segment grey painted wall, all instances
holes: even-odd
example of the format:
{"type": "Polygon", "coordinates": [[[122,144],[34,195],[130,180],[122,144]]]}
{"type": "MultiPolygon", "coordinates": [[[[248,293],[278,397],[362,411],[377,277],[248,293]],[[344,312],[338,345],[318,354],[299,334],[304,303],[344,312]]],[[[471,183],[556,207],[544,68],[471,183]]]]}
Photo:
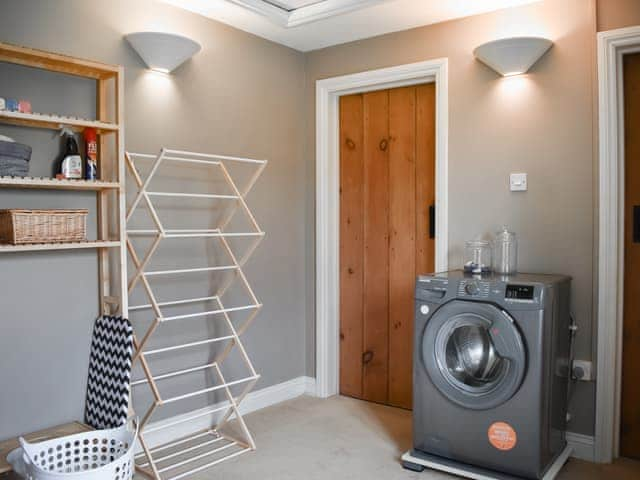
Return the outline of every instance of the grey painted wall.
{"type": "MultiPolygon", "coordinates": [[[[449,59],[449,267],[461,268],[464,241],[479,236],[490,236],[505,222],[519,235],[519,266],[521,271],[570,274],[573,278],[572,307],[580,327],[577,343],[577,358],[592,359],[595,331],[593,327],[594,183],[594,88],[595,3],[590,0],[548,0],[529,5],[395,33],[311,52],[307,58],[307,126],[308,161],[307,232],[310,240],[307,245],[307,269],[313,273],[314,232],[315,82],[319,79],[408,63],[445,57],[449,59]],[[473,58],[472,51],[476,46],[493,39],[522,34],[549,36],[556,44],[528,75],[503,79],[473,58]],[[508,187],[508,175],[512,172],[528,172],[529,191],[525,193],[510,193],[508,187]]],[[[593,433],[594,383],[581,381],[574,396],[572,430],[587,434],[593,433]]],[[[314,355],[314,302],[308,301],[307,362],[309,375],[313,375],[314,355]]],[[[307,293],[309,299],[313,298],[314,290],[309,282],[307,293]]]]}
{"type": "MultiPolygon", "coordinates": [[[[0,18],[0,41],[44,49],[125,66],[126,91],[125,96],[126,144],[131,151],[156,152],[161,146],[267,159],[270,163],[248,200],[267,235],[245,270],[265,306],[244,339],[259,372],[263,375],[258,388],[304,375],[305,301],[304,227],[305,165],[302,160],[304,145],[304,58],[302,54],[210,20],[151,0],[101,2],[96,0],[3,0],[0,18]],[[155,29],[187,34],[201,43],[204,49],[170,77],[150,74],[122,37],[128,32],[155,29]]],[[[0,329],[0,439],[82,417],[91,328],[97,313],[97,260],[94,252],[1,256],[0,261],[0,299],[3,320],[0,329]]],[[[0,64],[0,95],[31,98],[34,110],[94,115],[93,84],[0,64]]],[[[0,192],[0,207],[96,207],[93,194],[59,193],[0,192]]],[[[58,141],[50,132],[0,126],[0,133],[34,145],[32,174],[47,175],[58,150],[58,141]]],[[[222,259],[210,244],[194,242],[163,245],[155,265],[194,264],[206,256],[209,264],[222,259]]],[[[219,319],[170,325],[153,341],[158,345],[220,331],[219,319]]],[[[213,221],[209,204],[173,204],[163,206],[163,213],[179,228],[185,221],[187,211],[194,227],[213,221]]],[[[205,294],[215,287],[214,277],[197,276],[172,285],[160,282],[157,286],[166,299],[205,294]]],[[[193,190],[206,187],[201,170],[166,170],[160,180],[178,188],[193,184],[193,190]]],[[[213,357],[215,350],[206,350],[157,363],[159,373],[213,357]]],[[[162,393],[193,390],[210,383],[212,379],[195,374],[186,380],[188,385],[167,382],[162,393]]],[[[237,358],[232,358],[226,371],[243,375],[237,358]]],[[[178,408],[197,407],[208,399],[199,398],[178,408]]],[[[135,400],[142,405],[149,397],[139,394],[135,400]]],[[[233,291],[227,303],[240,299],[233,291]]],[[[177,412],[165,409],[157,418],[177,412]]],[[[138,315],[135,321],[144,322],[146,317],[138,315]]]]}

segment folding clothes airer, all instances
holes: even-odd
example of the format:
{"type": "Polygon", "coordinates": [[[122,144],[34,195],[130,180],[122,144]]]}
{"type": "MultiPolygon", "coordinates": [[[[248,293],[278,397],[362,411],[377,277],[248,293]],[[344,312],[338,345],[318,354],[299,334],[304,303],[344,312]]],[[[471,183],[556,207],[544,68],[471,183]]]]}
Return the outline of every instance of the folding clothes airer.
{"type": "Polygon", "coordinates": [[[146,378],[133,381],[132,386],[149,385],[154,401],[142,417],[138,438],[144,453],[138,456],[136,468],[142,473],[157,480],[176,480],[255,449],[255,443],[239,411],[239,405],[255,384],[259,378],[240,338],[256,316],[262,305],[256,297],[241,268],[265,235],[247,205],[245,198],[266,166],[267,161],[164,149],[157,155],[126,153],[126,162],[138,189],[127,211],[128,222],[141,201],[145,202],[155,229],[127,229],[127,246],[135,271],[128,284],[129,294],[140,283],[150,303],[128,307],[130,314],[142,310],[151,310],[154,318],[140,339],[134,335],[135,350],[134,362],[139,361],[146,378]],[[167,229],[161,221],[152,199],[158,197],[209,199],[233,204],[221,220],[215,229],[167,229]],[[148,270],[151,260],[161,243],[169,239],[179,240],[189,238],[210,238],[219,242],[229,261],[225,265],[166,270],[148,270]],[[225,183],[231,193],[205,193],[149,191],[150,184],[161,166],[168,163],[191,164],[212,168],[220,172],[225,183]],[[149,279],[161,276],[186,275],[198,272],[231,272],[235,274],[222,283],[215,295],[204,297],[158,301],[149,279]],[[166,322],[180,321],[199,317],[221,317],[228,330],[225,335],[159,348],[149,349],[147,343],[159,326],[166,322]],[[224,346],[213,362],[157,375],[153,374],[150,361],[154,355],[175,353],[219,342],[224,346]],[[224,392],[226,402],[183,414],[173,420],[159,424],[148,424],[157,407],[217,392],[224,392]],[[168,397],[161,394],[157,382],[199,371],[213,371],[217,380],[215,384],[202,389],[168,397]],[[153,448],[148,445],[145,435],[182,424],[187,424],[200,418],[213,418],[215,424],[204,430],[153,448]],[[221,365],[236,347],[249,373],[248,376],[231,380],[223,375],[221,365]],[[222,297],[237,278],[251,301],[246,305],[225,307],[222,297]],[[242,191],[237,187],[224,162],[244,164],[256,168],[242,191]],[[184,306],[208,301],[215,302],[216,308],[208,311],[166,316],[162,309],[178,305],[184,306]],[[251,232],[230,232],[226,229],[239,207],[251,225],[251,232]],[[241,258],[237,258],[228,240],[234,237],[245,237],[250,241],[241,258]],[[244,438],[237,438],[219,430],[232,419],[236,419],[244,438]],[[142,258],[137,254],[133,242],[136,237],[151,238],[150,246],[142,258]],[[135,161],[152,161],[148,176],[143,180],[135,164],[135,161]],[[247,316],[236,329],[230,317],[231,312],[246,312],[247,316]],[[240,394],[235,397],[230,389],[235,386],[244,386],[240,394]]]}

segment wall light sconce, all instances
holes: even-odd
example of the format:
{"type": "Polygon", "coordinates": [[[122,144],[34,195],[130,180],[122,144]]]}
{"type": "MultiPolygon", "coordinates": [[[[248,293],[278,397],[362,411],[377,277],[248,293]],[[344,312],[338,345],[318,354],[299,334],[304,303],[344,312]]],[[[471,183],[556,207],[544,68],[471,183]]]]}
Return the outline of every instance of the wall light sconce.
{"type": "Polygon", "coordinates": [[[551,47],[553,43],[551,40],[539,37],[512,37],[488,42],[477,47],[473,52],[476,58],[491,68],[502,76],[512,76],[526,73],[551,47]]]}
{"type": "Polygon", "coordinates": [[[174,34],[159,32],[135,32],[125,36],[127,41],[151,70],[163,73],[169,73],[175,69],[202,49],[200,44],[186,37],[174,34]]]}

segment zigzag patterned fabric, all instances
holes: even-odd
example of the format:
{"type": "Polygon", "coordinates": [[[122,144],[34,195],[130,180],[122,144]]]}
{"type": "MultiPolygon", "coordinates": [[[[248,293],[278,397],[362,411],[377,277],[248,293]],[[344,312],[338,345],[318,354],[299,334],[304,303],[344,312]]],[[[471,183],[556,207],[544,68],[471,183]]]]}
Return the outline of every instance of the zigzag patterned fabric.
{"type": "Polygon", "coordinates": [[[126,422],[128,411],[133,345],[133,329],[128,319],[106,315],[97,319],[94,326],[91,348],[88,377],[85,417],[86,423],[97,429],[117,428],[126,422]]]}

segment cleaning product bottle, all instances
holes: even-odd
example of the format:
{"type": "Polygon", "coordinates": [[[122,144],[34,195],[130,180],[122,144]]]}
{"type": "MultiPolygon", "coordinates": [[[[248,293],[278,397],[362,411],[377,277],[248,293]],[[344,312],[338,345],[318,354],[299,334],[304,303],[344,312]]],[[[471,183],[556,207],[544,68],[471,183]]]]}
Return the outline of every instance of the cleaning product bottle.
{"type": "Polygon", "coordinates": [[[78,145],[76,141],[74,132],[69,127],[62,127],[60,135],[64,137],[63,144],[63,150],[60,156],[57,178],[68,179],[82,179],[82,159],[79,153],[78,145]]]}
{"type": "Polygon", "coordinates": [[[86,128],[84,131],[84,138],[86,149],[85,178],[87,180],[97,180],[97,134],[95,128],[86,128]]]}

